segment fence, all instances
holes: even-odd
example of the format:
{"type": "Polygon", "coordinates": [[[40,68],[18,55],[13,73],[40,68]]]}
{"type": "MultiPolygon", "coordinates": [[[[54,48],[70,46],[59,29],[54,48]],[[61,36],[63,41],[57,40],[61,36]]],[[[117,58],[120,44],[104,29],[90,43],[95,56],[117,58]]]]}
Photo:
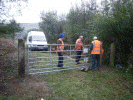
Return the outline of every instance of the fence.
{"type": "MultiPolygon", "coordinates": [[[[58,58],[57,51],[54,51],[53,48],[56,48],[57,44],[51,44],[47,45],[50,51],[31,51],[29,47],[29,45],[27,50],[28,52],[28,57],[26,57],[28,62],[27,66],[28,70],[28,74],[35,74],[40,73],[51,72],[65,70],[74,69],[78,68],[82,66],[90,66],[91,61],[90,60],[90,52],[80,55],[82,56],[81,61],[84,64],[76,65],[75,64],[75,60],[76,54],[75,45],[65,45],[64,57],[67,57],[62,61],[67,61],[63,64],[65,64],[64,69],[59,69],[59,67],[57,67],[58,62],[58,58]],[[37,62],[37,66],[36,64],[37,62]]],[[[24,77],[25,75],[25,52],[24,48],[25,48],[24,44],[24,40],[22,39],[18,39],[18,72],[19,76],[24,77]]],[[[111,45],[110,62],[110,66],[114,67],[114,56],[115,50],[113,42],[111,45]]],[[[91,46],[89,45],[84,45],[85,48],[89,48],[91,46]]],[[[100,64],[102,61],[102,53],[101,54],[100,57],[100,64]]],[[[101,52],[102,52],[102,46],[101,47],[100,53],[101,52]]],[[[39,46],[40,48],[42,47],[40,46],[39,46]]]]}
{"type": "MultiPolygon", "coordinates": [[[[29,43],[28,48],[28,65],[27,63],[28,70],[28,74],[38,74],[52,72],[60,71],[65,70],[76,69],[81,67],[82,66],[90,66],[90,61],[87,60],[90,60],[90,52],[87,51],[90,51],[86,48],[88,48],[91,46],[89,45],[83,45],[86,49],[82,50],[75,50],[75,45],[72,45],[68,44],[64,45],[63,57],[64,59],[59,61],[63,61],[63,65],[64,69],[62,69],[56,65],[58,65],[58,55],[56,50],[55,50],[57,46],[57,44],[48,44],[47,47],[48,45],[48,50],[46,51],[42,50],[44,51],[34,51],[29,47],[31,46],[29,43]],[[75,62],[76,55],[76,51],[82,51],[83,53],[82,52],[80,60],[81,64],[76,65],[75,62]]],[[[45,46],[33,44],[31,45],[36,45],[38,49],[39,47],[40,49],[44,47],[45,46]]]]}

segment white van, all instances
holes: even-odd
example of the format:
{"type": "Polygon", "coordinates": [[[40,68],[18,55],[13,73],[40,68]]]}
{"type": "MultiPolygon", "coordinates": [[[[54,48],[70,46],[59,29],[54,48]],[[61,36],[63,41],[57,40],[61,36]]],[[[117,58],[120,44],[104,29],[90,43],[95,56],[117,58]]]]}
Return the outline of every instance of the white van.
{"type": "Polygon", "coordinates": [[[37,50],[43,50],[47,51],[48,50],[47,41],[47,40],[44,33],[40,31],[30,31],[27,36],[27,44],[30,49],[32,50],[30,51],[37,50]]]}

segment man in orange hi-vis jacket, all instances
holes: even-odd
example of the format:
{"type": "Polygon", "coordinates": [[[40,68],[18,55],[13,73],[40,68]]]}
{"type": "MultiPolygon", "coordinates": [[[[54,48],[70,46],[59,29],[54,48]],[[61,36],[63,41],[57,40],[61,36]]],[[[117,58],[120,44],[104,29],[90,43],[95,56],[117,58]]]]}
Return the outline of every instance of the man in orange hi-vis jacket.
{"type": "Polygon", "coordinates": [[[75,47],[77,56],[76,54],[76,61],[75,59],[76,64],[82,64],[79,62],[80,60],[83,47],[82,45],[83,45],[82,39],[83,41],[83,36],[80,36],[79,39],[76,40],[76,45],[75,43],[76,46],[75,47]]]}
{"type": "MultiPolygon", "coordinates": [[[[91,42],[91,44],[90,48],[92,61],[92,66],[91,70],[94,70],[95,68],[95,61],[97,61],[97,68],[99,71],[100,65],[100,48],[102,44],[99,40],[98,41],[96,35],[93,39],[95,40],[91,42]]],[[[102,48],[102,53],[104,51],[102,48]]]]}
{"type": "Polygon", "coordinates": [[[58,67],[63,68],[63,57],[64,45],[63,38],[64,40],[64,35],[62,34],[60,34],[60,37],[57,41],[57,45],[58,43],[57,47],[58,57],[58,67]]]}

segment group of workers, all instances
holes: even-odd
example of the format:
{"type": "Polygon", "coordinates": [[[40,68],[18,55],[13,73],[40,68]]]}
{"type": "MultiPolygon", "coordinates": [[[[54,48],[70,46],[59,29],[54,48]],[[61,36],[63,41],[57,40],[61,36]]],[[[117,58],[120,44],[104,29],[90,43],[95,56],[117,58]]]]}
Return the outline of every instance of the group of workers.
{"type": "MultiPolygon", "coordinates": [[[[97,60],[97,70],[99,70],[100,66],[100,48],[102,44],[97,38],[96,35],[93,39],[95,40],[91,42],[90,48],[92,61],[92,65],[91,70],[94,71],[95,69],[95,63],[97,60]]],[[[64,35],[62,34],[60,34],[60,37],[57,41],[57,45],[58,43],[57,47],[58,57],[59,57],[58,62],[58,67],[63,68],[63,57],[64,45],[63,38],[64,40],[64,35]]],[[[78,40],[77,38],[75,45],[76,53],[76,57],[75,64],[77,65],[78,64],[82,64],[78,61],[80,61],[81,55],[84,47],[83,46],[83,41],[82,43],[83,37],[84,36],[80,36],[78,40]]]]}

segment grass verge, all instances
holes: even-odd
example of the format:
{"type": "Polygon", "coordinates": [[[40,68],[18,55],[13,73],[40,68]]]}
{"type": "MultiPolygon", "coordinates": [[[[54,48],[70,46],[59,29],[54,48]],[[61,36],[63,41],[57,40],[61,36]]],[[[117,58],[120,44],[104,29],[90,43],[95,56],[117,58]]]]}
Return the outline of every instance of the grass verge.
{"type": "MultiPolygon", "coordinates": [[[[83,100],[81,99],[88,100],[132,100],[133,98],[133,76],[129,75],[131,74],[120,72],[122,71],[113,68],[103,67],[102,66],[101,71],[94,71],[82,72],[75,69],[76,70],[71,70],[56,72],[41,74],[42,75],[38,74],[31,77],[36,80],[37,84],[39,82],[46,82],[46,84],[50,90],[50,91],[49,95],[45,95],[41,97],[40,95],[35,97],[35,95],[30,95],[30,98],[28,94],[30,91],[27,93],[25,93],[18,97],[14,95],[7,96],[0,95],[0,100],[16,100],[14,99],[18,98],[18,100],[41,100],[41,98],[44,98],[44,100],[56,100],[54,99],[63,100],[76,100],[74,99],[83,100]]],[[[34,57],[41,56],[49,56],[49,54],[47,53],[37,53],[33,55],[34,57]]],[[[36,92],[39,91],[41,91],[41,87],[39,87],[38,90],[34,89],[31,89],[32,93],[36,93],[35,94],[39,93],[41,92],[36,92]]],[[[57,56],[57,54],[52,54],[53,56],[57,56]]],[[[45,59],[46,62],[49,59],[45,59]]],[[[55,62],[56,64],[58,63],[56,62],[55,62]]],[[[38,65],[40,64],[38,63],[37,63],[38,65]]],[[[45,93],[44,94],[46,93],[42,92],[41,93],[45,93]]],[[[45,62],[44,65],[46,64],[45,62]]],[[[29,83],[24,83],[27,84],[29,83]]]]}
{"type": "MultiPolygon", "coordinates": [[[[51,92],[50,91],[50,96],[43,97],[43,98],[48,99],[56,99],[60,100],[64,99],[69,100],[69,99],[73,100],[78,99],[78,100],[82,99],[89,100],[107,100],[105,99],[112,100],[112,99],[119,100],[124,99],[128,100],[133,99],[133,89],[132,91],[133,83],[133,77],[130,75],[126,73],[123,73],[118,70],[111,68],[104,67],[106,68],[100,68],[103,70],[99,71],[93,71],[83,72],[76,70],[71,70],[58,72],[48,73],[40,75],[39,74],[34,76],[36,78],[46,82],[51,92]]],[[[34,53],[34,57],[38,56],[43,56],[45,55],[46,57],[49,56],[48,53],[34,53]]],[[[52,56],[57,56],[57,54],[52,54],[52,56]]],[[[48,61],[48,59],[44,60],[47,61],[48,61]]],[[[73,66],[72,64],[71,66],[73,66]]],[[[56,59],[57,61],[57,58],[56,59]]],[[[57,65],[57,62],[56,63],[57,65]]]]}
{"type": "Polygon", "coordinates": [[[116,72],[113,68],[113,70],[109,68],[105,68],[104,70],[100,72],[98,71],[94,71],[82,72],[77,70],[73,70],[58,72],[51,73],[47,74],[39,75],[35,76],[42,81],[46,81],[51,91],[51,95],[43,98],[48,99],[56,99],[60,100],[64,99],[69,100],[69,99],[73,100],[77,99],[79,100],[83,99],[88,100],[115,100],[129,100],[133,99],[133,89],[132,91],[133,83],[132,77],[129,77],[128,75],[124,73],[122,74],[118,72],[116,72]],[[126,77],[123,77],[124,76],[126,77]]]}

